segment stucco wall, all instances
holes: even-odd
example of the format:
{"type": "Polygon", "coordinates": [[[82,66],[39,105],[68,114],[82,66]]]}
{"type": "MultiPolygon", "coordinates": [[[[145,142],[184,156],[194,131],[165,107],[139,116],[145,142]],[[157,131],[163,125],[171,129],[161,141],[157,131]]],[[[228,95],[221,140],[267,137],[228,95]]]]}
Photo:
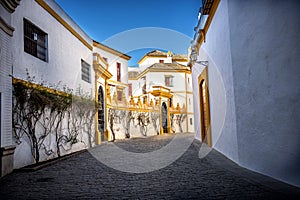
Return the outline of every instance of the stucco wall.
{"type": "MultiPolygon", "coordinates": [[[[87,47],[44,9],[33,0],[28,0],[24,1],[21,1],[17,11],[12,14],[12,23],[15,28],[15,31],[13,39],[13,62],[14,76],[22,79],[26,79],[26,68],[28,68],[30,75],[36,77],[36,81],[39,82],[43,79],[50,84],[56,84],[61,81],[61,85],[65,84],[69,87],[75,90],[80,87],[86,92],[93,94],[94,92],[94,73],[92,65],[92,51],[87,47]],[[36,26],[48,34],[48,61],[45,62],[25,52],[24,51],[23,17],[30,21],[36,26]],[[91,83],[87,83],[81,79],[81,58],[91,66],[91,83]]],[[[89,44],[92,44],[92,40],[87,36],[83,32],[65,13],[52,1],[49,1],[56,12],[60,14],[62,18],[70,24],[74,30],[80,34],[89,44]]]]}
{"type": "Polygon", "coordinates": [[[128,61],[125,59],[115,55],[111,53],[96,47],[94,47],[94,52],[96,52],[100,54],[103,57],[107,59],[107,63],[109,64],[109,69],[108,67],[109,72],[114,76],[110,79],[116,81],[117,81],[117,63],[118,61],[121,65],[121,82],[126,83],[128,82],[128,61]]]}
{"type": "MultiPolygon", "coordinates": [[[[231,62],[231,53],[229,37],[228,22],[228,15],[227,2],[222,0],[214,17],[209,30],[206,36],[206,42],[202,44],[202,47],[199,54],[198,61],[208,61],[208,79],[211,116],[211,121],[212,143],[215,148],[234,161],[238,162],[238,151],[235,118],[235,111],[233,94],[231,62]]],[[[195,89],[194,91],[194,105],[195,127],[196,138],[200,139],[201,128],[200,124],[199,99],[199,87],[198,78],[205,67],[201,64],[195,64],[192,70],[193,74],[193,85],[195,89]]]]}
{"type": "MultiPolygon", "coordinates": [[[[300,185],[299,161],[300,143],[299,126],[300,112],[300,90],[299,86],[300,80],[300,59],[299,55],[300,49],[300,35],[295,29],[300,26],[299,1],[291,1],[228,1],[223,0],[219,5],[206,36],[206,40],[200,50],[198,61],[208,61],[208,76],[211,111],[212,142],[214,147],[225,155],[244,167],[248,168],[298,186],[300,185]],[[216,131],[220,126],[221,114],[226,107],[226,115],[220,136],[216,131]],[[225,90],[221,90],[223,84],[225,90]],[[224,102],[224,94],[226,97],[224,102]]],[[[194,99],[195,121],[200,119],[199,108],[199,93],[198,78],[204,67],[200,64],[196,64],[193,68],[193,82],[195,90],[194,99]]],[[[195,123],[196,138],[200,137],[201,127],[195,123]]]]}
{"type": "MultiPolygon", "coordinates": [[[[12,55],[13,76],[19,78],[26,80],[26,67],[31,77],[35,75],[35,81],[38,83],[45,81],[47,85],[54,85],[61,82],[59,89],[65,85],[77,92],[79,88],[85,93],[90,94],[94,99],[95,81],[95,77],[93,67],[93,56],[92,51],[43,8],[33,0],[21,1],[17,9],[12,15],[12,25],[16,28],[12,40],[12,55]],[[30,21],[36,26],[48,34],[48,58],[47,62],[41,60],[25,52],[24,51],[23,17],[30,21]],[[81,58],[90,65],[90,83],[83,81],[81,77],[81,58]]],[[[16,148],[14,158],[14,166],[17,168],[33,163],[33,158],[31,154],[31,144],[27,137],[25,136],[21,138],[21,143],[16,148]]],[[[82,149],[88,147],[89,139],[94,137],[94,127],[90,131],[82,132],[77,136],[78,141],[71,145],[68,144],[61,146],[61,155],[82,149]]],[[[67,16],[55,2],[48,0],[49,6],[57,13],[87,42],[92,46],[92,40],[67,16]]],[[[45,147],[40,148],[40,160],[56,157],[55,135],[51,134],[44,140],[45,147]],[[53,150],[48,154],[44,154],[49,150],[53,150]]],[[[37,135],[42,134],[41,127],[37,127],[37,135]]],[[[62,126],[66,127],[67,121],[66,117],[62,122],[62,126]]],[[[75,103],[70,110],[76,111],[75,103]]],[[[92,126],[95,125],[93,121],[92,126]]]]}
{"type": "Polygon", "coordinates": [[[281,1],[244,1],[234,0],[229,2],[228,6],[230,34],[230,39],[232,55],[232,61],[237,119],[238,144],[239,148],[239,161],[241,165],[296,185],[300,186],[300,130],[300,67],[300,37],[298,27],[300,27],[300,2],[295,0],[281,1]]]}

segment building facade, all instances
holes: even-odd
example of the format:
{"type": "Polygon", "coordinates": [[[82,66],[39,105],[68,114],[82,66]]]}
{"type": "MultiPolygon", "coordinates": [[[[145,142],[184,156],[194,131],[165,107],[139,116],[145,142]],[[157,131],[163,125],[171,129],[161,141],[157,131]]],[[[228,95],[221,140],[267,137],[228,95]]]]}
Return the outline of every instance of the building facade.
{"type": "Polygon", "coordinates": [[[76,151],[94,146],[104,140],[111,140],[111,131],[108,127],[108,112],[111,96],[116,96],[118,101],[127,102],[127,73],[129,56],[93,40],[52,0],[27,0],[25,1],[1,1],[1,41],[1,78],[0,82],[1,116],[1,176],[11,172],[13,168],[18,168],[31,164],[61,156],[76,151]]]}
{"type": "Polygon", "coordinates": [[[299,91],[300,75],[299,67],[300,38],[295,28],[300,26],[299,1],[246,1],[208,0],[202,2],[192,48],[190,66],[192,66],[192,73],[194,89],[194,97],[195,129],[196,137],[222,153],[240,165],[247,168],[267,175],[300,187],[299,158],[299,131],[300,107],[299,103],[300,95],[299,91]]]}
{"type": "Polygon", "coordinates": [[[20,2],[19,0],[4,0],[0,2],[0,177],[5,175],[9,173],[13,170],[13,156],[15,148],[12,135],[12,79],[13,53],[12,45],[13,41],[12,39],[15,29],[12,22],[12,15],[17,8],[20,2]]]}
{"type": "MultiPolygon", "coordinates": [[[[96,73],[95,94],[96,94],[95,98],[99,104],[104,107],[99,109],[96,115],[98,128],[96,128],[98,137],[98,141],[104,141],[111,140],[112,136],[108,121],[109,121],[109,115],[108,110],[114,106],[121,105],[126,107],[128,100],[128,61],[131,57],[118,51],[113,49],[98,42],[94,41],[93,43],[94,49],[94,69],[98,72],[96,73]]],[[[125,137],[120,136],[121,139],[125,137]]]]}
{"type": "Polygon", "coordinates": [[[193,132],[194,130],[193,104],[192,85],[191,72],[188,66],[186,66],[188,61],[187,55],[177,55],[170,52],[165,52],[156,50],[146,54],[140,59],[138,68],[130,68],[129,75],[129,79],[128,83],[130,88],[130,96],[142,98],[145,101],[149,102],[159,100],[160,96],[155,96],[155,90],[160,87],[165,88],[170,93],[163,102],[169,114],[166,121],[161,124],[162,132],[166,132],[170,133],[175,132],[193,132]]]}

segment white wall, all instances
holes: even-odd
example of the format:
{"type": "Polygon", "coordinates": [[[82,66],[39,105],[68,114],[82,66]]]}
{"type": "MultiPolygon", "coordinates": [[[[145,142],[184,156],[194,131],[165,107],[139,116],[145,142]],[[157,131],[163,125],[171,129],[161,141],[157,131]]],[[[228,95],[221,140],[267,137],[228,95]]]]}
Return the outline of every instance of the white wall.
{"type": "MultiPolygon", "coordinates": [[[[146,68],[151,66],[152,65],[156,63],[159,63],[160,60],[164,60],[164,63],[171,63],[173,62],[172,57],[147,57],[143,62],[139,64],[139,68],[142,70],[145,70],[146,68]]],[[[187,62],[175,61],[178,63],[186,66],[187,64],[187,62]]]]}
{"type": "Polygon", "coordinates": [[[143,62],[139,64],[139,67],[141,71],[145,70],[146,68],[151,66],[152,65],[156,63],[159,63],[159,60],[162,60],[167,61],[167,58],[165,57],[147,57],[143,62]]]}
{"type": "Polygon", "coordinates": [[[96,52],[100,54],[103,57],[107,58],[107,61],[109,65],[108,71],[114,76],[109,80],[112,80],[117,81],[117,62],[120,63],[121,63],[121,82],[126,83],[128,82],[128,61],[125,59],[117,56],[111,53],[97,47],[94,47],[94,52],[96,52]]]}
{"type": "MultiPolygon", "coordinates": [[[[109,65],[108,70],[113,76],[110,80],[117,81],[117,63],[120,63],[121,65],[121,82],[127,84],[128,82],[128,62],[126,59],[122,58],[104,50],[97,47],[94,47],[94,52],[99,53],[102,57],[106,58],[109,65]]],[[[125,95],[128,100],[128,88],[127,86],[124,90],[125,95]]],[[[113,95],[113,92],[110,94],[113,95]]]]}
{"type": "MultiPolygon", "coordinates": [[[[45,10],[41,7],[33,0],[28,0],[22,1],[12,16],[12,24],[15,28],[13,39],[12,52],[13,75],[17,78],[26,79],[26,69],[27,67],[31,76],[36,76],[35,80],[39,83],[42,79],[49,85],[53,85],[61,82],[60,86],[66,85],[67,86],[75,91],[79,88],[83,90],[84,93],[89,93],[93,99],[94,98],[95,78],[93,67],[93,56],[92,51],[62,25],[45,10]],[[24,51],[23,17],[30,21],[36,26],[48,34],[48,60],[45,62],[25,52],[24,51]],[[87,83],[81,79],[81,58],[90,65],[90,72],[91,82],[87,83]]],[[[31,154],[30,143],[25,135],[20,145],[17,145],[15,152],[14,166],[17,168],[33,163],[33,158],[31,154]]],[[[55,2],[49,0],[48,3],[65,21],[91,45],[92,45],[92,41],[60,8],[55,2]]],[[[67,151],[62,151],[62,155],[66,153],[70,153],[87,147],[87,139],[88,135],[81,134],[78,139],[81,141],[72,146],[72,148],[67,151]],[[85,144],[81,142],[85,140],[85,144]]],[[[47,148],[55,150],[54,139],[49,137],[55,137],[50,135],[45,141],[47,148]]],[[[41,148],[41,154],[40,161],[54,157],[56,153],[46,156],[41,148]]],[[[40,133],[39,128],[37,128],[37,137],[40,133]]],[[[88,134],[94,135],[93,132],[88,134]]]]}
{"type": "Polygon", "coordinates": [[[256,0],[251,2],[234,0],[235,1],[228,1],[228,6],[230,34],[232,57],[232,65],[234,78],[234,82],[239,153],[239,158],[240,164],[246,167],[263,173],[298,186],[300,186],[300,173],[299,169],[300,163],[300,123],[300,67],[300,38],[298,28],[300,25],[300,2],[291,0],[285,1],[262,1],[256,0]]]}
{"type": "MultiPolygon", "coordinates": [[[[299,85],[300,81],[300,67],[299,47],[300,38],[295,28],[300,26],[299,1],[250,1],[241,1],[237,0],[229,1],[223,0],[219,5],[206,36],[206,42],[202,44],[198,60],[208,60],[208,76],[211,109],[212,141],[215,148],[239,164],[245,167],[298,186],[300,186],[299,159],[299,152],[300,141],[299,137],[300,101],[299,85]],[[223,119],[222,114],[226,110],[224,125],[220,124],[223,119]],[[220,137],[217,130],[221,127],[222,131],[220,137]],[[225,90],[222,90],[223,84],[225,90]]],[[[197,63],[193,68],[194,100],[195,120],[199,120],[199,93],[198,78],[204,67],[197,63]]],[[[200,138],[200,126],[195,124],[196,138],[200,138]]]]}
{"type": "Polygon", "coordinates": [[[217,12],[214,17],[211,27],[215,27],[214,29],[210,29],[207,35],[206,42],[203,46],[207,53],[214,60],[207,59],[209,62],[209,66],[214,66],[210,69],[208,80],[211,85],[210,88],[211,95],[216,97],[210,99],[211,103],[211,110],[213,111],[211,115],[212,121],[212,129],[215,133],[215,138],[213,135],[213,143],[215,140],[215,149],[222,149],[222,152],[226,154],[230,158],[236,161],[238,160],[237,149],[238,148],[237,144],[236,119],[234,103],[233,95],[234,95],[232,75],[233,73],[231,68],[232,64],[231,57],[231,52],[229,39],[230,35],[228,28],[228,18],[227,1],[221,1],[217,12]],[[221,114],[225,111],[225,116],[221,114]],[[224,103],[224,97],[226,98],[224,103]],[[218,48],[219,51],[215,50],[218,48]]]}
{"type": "MultiPolygon", "coordinates": [[[[13,13],[12,17],[13,17],[12,23],[15,28],[15,33],[13,39],[13,60],[14,76],[22,79],[26,79],[26,68],[28,68],[31,76],[35,76],[37,82],[40,82],[42,78],[50,84],[56,84],[61,81],[62,85],[66,84],[70,88],[76,89],[79,87],[92,94],[94,93],[94,76],[92,64],[93,64],[92,52],[80,41],[45,10],[41,7],[33,0],[27,0],[25,1],[21,1],[17,11],[13,13]],[[48,34],[48,62],[45,62],[25,52],[24,51],[23,17],[30,21],[36,26],[48,34]],[[91,66],[91,84],[81,80],[81,58],[91,66]]],[[[49,1],[54,10],[61,15],[61,17],[71,24],[74,30],[78,32],[88,43],[92,44],[92,40],[69,18],[63,12],[54,2],[49,1]]]]}
{"type": "Polygon", "coordinates": [[[172,72],[149,72],[147,75],[147,89],[151,84],[156,85],[160,85],[168,88],[172,90],[170,91],[185,91],[185,77],[184,73],[172,72]],[[173,79],[173,87],[169,87],[165,86],[165,75],[170,75],[174,76],[173,79]]]}

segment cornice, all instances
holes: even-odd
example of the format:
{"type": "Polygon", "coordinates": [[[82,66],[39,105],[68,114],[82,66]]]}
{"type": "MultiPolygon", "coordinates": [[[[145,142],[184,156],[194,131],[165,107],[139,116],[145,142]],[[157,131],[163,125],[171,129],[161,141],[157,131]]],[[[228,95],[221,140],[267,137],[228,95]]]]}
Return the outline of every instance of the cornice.
{"type": "Polygon", "coordinates": [[[6,33],[10,36],[13,36],[14,28],[7,24],[4,19],[0,16],[0,28],[6,33]]]}
{"type": "Polygon", "coordinates": [[[93,50],[92,44],[91,46],[78,32],[77,32],[58,14],[43,0],[34,0],[43,8],[52,16],[60,23],[69,31],[78,39],[88,48],[91,50],[93,50]]]}
{"type": "Polygon", "coordinates": [[[10,13],[13,13],[18,5],[19,5],[21,0],[0,0],[1,5],[10,13]]]}
{"type": "Polygon", "coordinates": [[[93,46],[108,52],[120,57],[126,60],[130,60],[131,58],[131,57],[114,49],[111,48],[96,41],[93,41],[93,46]]]}

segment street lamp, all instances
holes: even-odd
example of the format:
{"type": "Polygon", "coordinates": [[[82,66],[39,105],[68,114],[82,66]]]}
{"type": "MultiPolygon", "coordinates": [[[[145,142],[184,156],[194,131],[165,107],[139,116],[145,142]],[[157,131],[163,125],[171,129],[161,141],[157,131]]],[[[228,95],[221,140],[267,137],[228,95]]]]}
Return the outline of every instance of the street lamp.
{"type": "Polygon", "coordinates": [[[193,48],[192,46],[191,59],[193,63],[197,63],[202,65],[206,67],[208,66],[208,61],[197,61],[198,57],[198,54],[194,46],[193,48]]]}

